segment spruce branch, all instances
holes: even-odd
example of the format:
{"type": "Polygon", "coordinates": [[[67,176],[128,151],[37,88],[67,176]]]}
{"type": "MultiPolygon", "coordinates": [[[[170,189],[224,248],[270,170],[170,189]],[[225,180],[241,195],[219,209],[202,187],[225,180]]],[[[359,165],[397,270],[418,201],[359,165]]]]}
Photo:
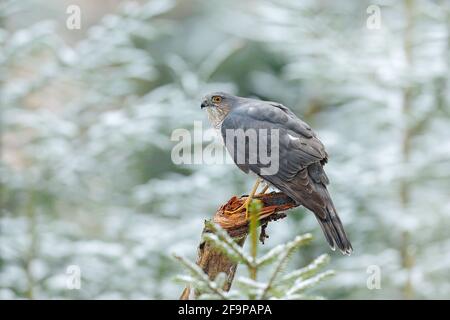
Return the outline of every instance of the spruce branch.
{"type": "Polygon", "coordinates": [[[256,261],[257,257],[258,237],[257,231],[258,225],[258,215],[261,211],[262,206],[260,200],[253,200],[250,204],[249,208],[250,216],[250,222],[249,231],[251,243],[251,264],[248,264],[249,274],[251,279],[255,281],[257,280],[257,268],[256,261]]]}
{"type": "Polygon", "coordinates": [[[304,280],[316,274],[317,271],[324,266],[329,263],[329,256],[326,254],[322,254],[322,255],[313,260],[312,262],[305,267],[291,272],[281,277],[280,281],[283,283],[291,283],[297,280],[297,279],[301,279],[304,280]]]}
{"type": "Polygon", "coordinates": [[[242,247],[238,245],[234,239],[228,235],[228,233],[216,224],[210,221],[206,221],[204,226],[214,233],[205,233],[202,238],[206,241],[210,241],[216,244],[220,243],[219,248],[225,248],[230,249],[223,252],[228,255],[232,252],[239,258],[242,263],[243,260],[245,264],[249,265],[253,263],[247,256],[245,252],[242,247]]]}
{"type": "Polygon", "coordinates": [[[308,233],[301,236],[297,236],[294,240],[286,244],[279,245],[272,249],[266,254],[262,257],[257,260],[256,264],[260,267],[273,263],[279,256],[287,250],[295,250],[300,247],[309,243],[312,239],[312,235],[308,233]]]}
{"type": "Polygon", "coordinates": [[[226,300],[227,298],[225,293],[217,286],[215,282],[209,280],[208,276],[207,276],[199,266],[184,258],[180,256],[176,255],[173,256],[186,267],[191,273],[193,278],[199,281],[203,284],[210,290],[214,293],[216,294],[222,299],[226,300]]]}
{"type": "Polygon", "coordinates": [[[219,237],[215,234],[207,233],[208,234],[204,234],[203,238],[206,242],[210,243],[217,249],[224,253],[228,258],[234,262],[238,263],[244,261],[246,261],[243,263],[248,264],[252,262],[248,261],[247,262],[247,257],[244,255],[234,247],[229,245],[228,243],[219,237]]]}
{"type": "Polygon", "coordinates": [[[264,299],[267,298],[267,295],[272,288],[277,277],[281,272],[294,251],[304,244],[309,242],[312,238],[311,234],[307,234],[303,236],[298,236],[292,241],[284,245],[284,250],[280,253],[278,258],[276,262],[276,266],[270,277],[268,282],[261,295],[260,299],[264,299]]]}
{"type": "Polygon", "coordinates": [[[318,284],[324,280],[334,275],[334,271],[330,270],[329,270],[303,281],[301,279],[297,280],[291,288],[287,291],[285,296],[287,299],[291,299],[291,297],[297,294],[304,292],[305,290],[310,288],[318,284]]]}

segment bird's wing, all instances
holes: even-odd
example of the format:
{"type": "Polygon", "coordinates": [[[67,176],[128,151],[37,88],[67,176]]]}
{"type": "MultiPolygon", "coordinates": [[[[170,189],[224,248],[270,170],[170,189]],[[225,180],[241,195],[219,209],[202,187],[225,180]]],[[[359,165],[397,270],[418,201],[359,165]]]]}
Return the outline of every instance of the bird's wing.
{"type": "MultiPolygon", "coordinates": [[[[267,129],[268,135],[258,135],[258,143],[267,144],[269,147],[274,145],[271,139],[270,132],[275,129],[278,131],[279,139],[278,143],[279,147],[279,171],[275,174],[285,180],[292,180],[297,174],[301,170],[313,163],[318,162],[325,163],[327,159],[327,154],[323,145],[312,130],[306,123],[299,119],[286,107],[280,104],[269,102],[261,102],[243,106],[231,111],[224,120],[221,127],[221,132],[228,150],[235,161],[240,156],[248,160],[250,156],[248,148],[237,148],[235,141],[233,145],[226,142],[227,138],[227,131],[241,129],[246,132],[249,129],[256,129],[257,133],[261,129],[267,129]],[[245,155],[239,154],[246,151],[245,155]]],[[[236,163],[240,168],[246,172],[249,170],[259,174],[260,169],[265,166],[259,160],[256,164],[244,163],[236,163]]]]}

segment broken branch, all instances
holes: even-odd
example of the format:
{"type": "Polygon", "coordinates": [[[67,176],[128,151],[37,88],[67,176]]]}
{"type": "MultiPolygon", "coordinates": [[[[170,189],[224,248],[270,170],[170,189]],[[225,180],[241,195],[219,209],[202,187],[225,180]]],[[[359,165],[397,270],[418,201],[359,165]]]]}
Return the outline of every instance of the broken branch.
{"type": "MultiPolygon", "coordinates": [[[[202,236],[201,244],[198,247],[198,254],[196,262],[208,276],[211,279],[215,279],[219,273],[226,273],[226,281],[223,290],[228,291],[232,284],[236,270],[237,264],[229,259],[227,255],[213,247],[213,245],[204,241],[202,236]]],[[[234,196],[225,204],[220,207],[214,215],[212,221],[217,224],[229,234],[241,247],[244,244],[248,233],[248,221],[246,217],[245,208],[232,215],[225,214],[225,211],[233,211],[240,207],[245,201],[247,196],[238,197],[234,196]]],[[[258,218],[261,228],[260,240],[263,244],[268,235],[266,233],[266,228],[269,222],[278,220],[286,217],[285,211],[298,206],[293,200],[284,194],[272,192],[267,194],[259,195],[254,197],[262,202],[262,208],[259,214],[258,218]]],[[[179,299],[186,300],[197,297],[198,293],[192,291],[190,287],[186,287],[179,299]]],[[[205,226],[201,235],[212,231],[205,226]]]]}

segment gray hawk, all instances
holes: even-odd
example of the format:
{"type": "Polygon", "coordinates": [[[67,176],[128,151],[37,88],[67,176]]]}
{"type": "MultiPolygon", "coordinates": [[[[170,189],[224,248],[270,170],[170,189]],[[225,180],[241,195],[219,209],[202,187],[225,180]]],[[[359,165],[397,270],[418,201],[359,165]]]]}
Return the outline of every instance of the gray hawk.
{"type": "Polygon", "coordinates": [[[337,246],[343,254],[351,255],[353,248],[348,239],[326,186],[329,180],[323,168],[327,161],[328,156],[322,143],[307,123],[301,120],[287,107],[279,103],[235,96],[227,93],[218,92],[206,95],[201,104],[201,108],[206,109],[212,126],[220,131],[226,148],[239,168],[246,173],[255,173],[258,178],[244,204],[248,211],[248,205],[255,194],[261,181],[265,182],[266,186],[262,192],[263,194],[269,185],[275,187],[294,200],[297,204],[302,205],[314,213],[328,243],[333,250],[337,246]],[[268,170],[273,163],[269,163],[264,158],[277,159],[276,170],[268,170]],[[244,139],[239,139],[237,132],[244,133],[244,139]],[[256,131],[255,135],[245,134],[251,130],[256,131]]]}

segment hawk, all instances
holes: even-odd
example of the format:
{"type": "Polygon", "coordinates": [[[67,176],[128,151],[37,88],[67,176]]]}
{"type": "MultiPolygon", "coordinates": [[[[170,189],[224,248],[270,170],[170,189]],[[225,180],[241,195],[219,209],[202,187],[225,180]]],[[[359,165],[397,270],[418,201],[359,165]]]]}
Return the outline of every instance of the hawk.
{"type": "Polygon", "coordinates": [[[297,204],[305,207],[314,213],[328,243],[333,251],[337,246],[343,254],[350,255],[353,249],[348,239],[326,186],[330,183],[323,167],[329,159],[324,146],[310,126],[300,119],[287,107],[279,103],[235,96],[221,92],[217,92],[206,95],[201,104],[201,109],[206,109],[211,125],[220,131],[226,148],[239,168],[246,173],[252,173],[257,176],[257,180],[244,204],[246,211],[262,180],[267,184],[262,193],[270,186],[275,187],[294,200],[297,204]],[[272,165],[263,160],[263,150],[267,151],[267,155],[272,159],[277,159],[276,170],[266,170],[272,165]],[[253,129],[257,136],[245,135],[245,139],[230,137],[237,132],[245,133],[253,129]]]}

